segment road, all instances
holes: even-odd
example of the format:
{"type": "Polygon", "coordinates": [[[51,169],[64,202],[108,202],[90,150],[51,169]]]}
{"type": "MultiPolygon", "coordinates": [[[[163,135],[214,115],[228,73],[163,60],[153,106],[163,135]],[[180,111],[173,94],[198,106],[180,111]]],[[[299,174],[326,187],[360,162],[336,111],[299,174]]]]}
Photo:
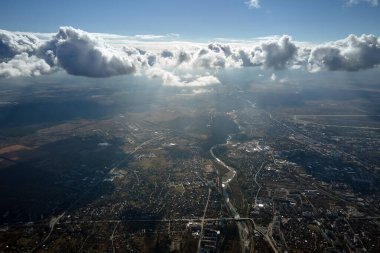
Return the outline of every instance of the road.
{"type": "Polygon", "coordinates": [[[197,252],[199,253],[201,249],[201,242],[203,238],[204,230],[204,224],[205,218],[207,211],[209,203],[210,195],[211,195],[211,191],[212,191],[210,187],[209,189],[208,196],[206,204],[204,210],[204,212],[201,223],[201,227],[200,236],[198,244],[198,248],[197,252]]]}
{"type": "Polygon", "coordinates": [[[302,119],[304,120],[296,119],[295,117],[294,121],[300,124],[304,124],[317,125],[323,127],[328,127],[345,128],[359,129],[374,130],[379,130],[380,128],[378,127],[359,126],[345,125],[328,124],[324,124],[315,122],[313,122],[306,120],[302,119]]]}
{"type": "Polygon", "coordinates": [[[265,162],[263,162],[260,167],[258,171],[255,173],[254,180],[257,186],[259,187],[255,196],[255,207],[257,204],[257,199],[260,191],[262,187],[257,181],[257,177],[263,168],[265,164],[265,162]]]}
{"type": "Polygon", "coordinates": [[[117,228],[120,223],[119,221],[118,224],[117,222],[113,230],[112,234],[110,238],[112,246],[113,253],[115,253],[114,238],[115,233],[117,228]]]}
{"type": "Polygon", "coordinates": [[[46,242],[50,237],[52,233],[53,232],[56,225],[59,221],[65,214],[65,212],[62,213],[62,214],[56,217],[52,217],[49,223],[50,229],[49,233],[42,242],[35,247],[31,250],[28,252],[30,253],[34,252],[46,242]]]}
{"type": "Polygon", "coordinates": [[[269,225],[267,231],[266,235],[265,233],[265,238],[266,240],[270,245],[274,253],[278,253],[277,247],[276,247],[272,236],[273,222],[276,218],[276,215],[275,217],[274,215],[273,220],[269,225]]]}
{"type": "Polygon", "coordinates": [[[137,181],[137,185],[139,186],[140,184],[140,180],[136,170],[133,171],[136,177],[137,181]]]}
{"type": "MultiPolygon", "coordinates": [[[[225,218],[206,218],[201,217],[197,218],[189,218],[167,219],[114,219],[92,220],[74,220],[63,222],[63,224],[74,224],[95,223],[118,223],[139,222],[181,222],[179,221],[188,222],[202,222],[203,219],[205,222],[212,221],[222,221],[220,220],[229,221],[249,221],[252,219],[247,217],[239,218],[233,218],[229,217],[225,218]]],[[[291,217],[294,218],[301,218],[299,217],[291,217]]]]}

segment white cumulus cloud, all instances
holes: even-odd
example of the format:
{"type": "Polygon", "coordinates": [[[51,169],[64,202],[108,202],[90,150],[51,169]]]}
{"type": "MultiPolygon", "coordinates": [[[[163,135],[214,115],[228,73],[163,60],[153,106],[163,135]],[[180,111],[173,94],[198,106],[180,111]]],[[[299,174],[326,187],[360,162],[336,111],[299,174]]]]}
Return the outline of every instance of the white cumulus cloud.
{"type": "Polygon", "coordinates": [[[0,63],[0,77],[8,77],[31,76],[37,76],[51,72],[52,69],[50,65],[45,62],[44,60],[37,57],[33,55],[29,56],[27,53],[23,52],[23,53],[17,55],[9,61],[0,63]]]}
{"type": "Polygon", "coordinates": [[[202,87],[218,84],[221,82],[214,76],[210,75],[198,76],[194,77],[190,75],[185,76],[181,77],[171,72],[162,69],[154,68],[153,68],[148,70],[146,74],[150,78],[158,78],[162,80],[164,85],[168,86],[185,87],[202,87]]]}
{"type": "Polygon", "coordinates": [[[248,0],[250,1],[246,2],[249,7],[252,8],[260,8],[260,4],[259,0],[248,0]]]}
{"type": "Polygon", "coordinates": [[[113,48],[105,43],[102,39],[84,31],[70,27],[61,27],[53,39],[47,42],[45,46],[45,50],[50,51],[54,54],[57,59],[58,64],[70,74],[75,75],[79,75],[93,77],[106,77],[115,75],[128,74],[136,72],[138,59],[113,48]]]}
{"type": "Polygon", "coordinates": [[[262,65],[266,68],[272,68],[278,70],[284,69],[288,66],[291,65],[297,54],[297,46],[292,42],[291,37],[286,35],[276,40],[271,40],[264,42],[251,53],[253,56],[250,61],[255,65],[262,65]]]}
{"type": "Polygon", "coordinates": [[[350,6],[355,5],[361,3],[368,3],[373,6],[378,6],[378,0],[348,0],[347,3],[350,6]]]}
{"type": "Polygon", "coordinates": [[[277,77],[275,73],[272,73],[271,77],[269,78],[273,81],[276,81],[277,79],[277,77]]]}
{"type": "Polygon", "coordinates": [[[11,32],[4,30],[0,30],[0,62],[13,58],[14,56],[23,52],[32,53],[39,47],[39,39],[32,34],[20,33],[11,32]]]}
{"type": "Polygon", "coordinates": [[[345,39],[318,46],[312,50],[308,61],[309,65],[309,70],[315,72],[315,71],[326,70],[334,71],[338,70],[349,71],[356,71],[373,68],[380,64],[380,42],[379,38],[373,35],[363,35],[359,37],[354,35],[350,35],[345,39]]]}

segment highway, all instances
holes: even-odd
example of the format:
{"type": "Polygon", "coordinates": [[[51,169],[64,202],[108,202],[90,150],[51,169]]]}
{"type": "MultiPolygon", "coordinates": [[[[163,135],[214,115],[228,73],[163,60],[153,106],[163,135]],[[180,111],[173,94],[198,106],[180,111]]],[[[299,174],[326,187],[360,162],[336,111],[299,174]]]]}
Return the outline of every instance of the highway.
{"type": "Polygon", "coordinates": [[[187,222],[202,222],[202,220],[206,222],[211,221],[219,221],[223,220],[230,221],[249,221],[252,219],[250,218],[245,218],[247,217],[241,218],[206,218],[200,217],[198,218],[188,218],[166,219],[114,219],[92,220],[74,220],[62,222],[64,224],[74,224],[95,223],[118,223],[139,222],[182,222],[180,221],[187,222]]]}
{"type": "Polygon", "coordinates": [[[117,228],[120,223],[119,221],[118,224],[117,222],[113,230],[112,234],[110,238],[112,246],[113,252],[114,253],[115,253],[114,239],[115,233],[117,228]]]}
{"type": "Polygon", "coordinates": [[[205,218],[207,211],[209,203],[211,192],[212,191],[211,188],[209,188],[207,201],[204,209],[204,213],[202,218],[201,225],[200,237],[198,243],[198,248],[197,252],[200,252],[201,248],[201,243],[203,238],[204,232],[204,224],[205,218]]]}
{"type": "Polygon", "coordinates": [[[49,239],[52,233],[53,232],[56,225],[63,216],[64,218],[65,212],[63,212],[63,213],[56,217],[52,217],[49,223],[50,229],[49,233],[48,234],[43,241],[31,250],[28,252],[30,253],[34,252],[49,239]]]}
{"type": "Polygon", "coordinates": [[[257,181],[257,177],[263,168],[265,164],[265,162],[263,162],[260,167],[258,171],[255,173],[254,180],[257,186],[259,187],[255,196],[255,207],[257,204],[257,199],[259,194],[262,187],[257,181]]]}

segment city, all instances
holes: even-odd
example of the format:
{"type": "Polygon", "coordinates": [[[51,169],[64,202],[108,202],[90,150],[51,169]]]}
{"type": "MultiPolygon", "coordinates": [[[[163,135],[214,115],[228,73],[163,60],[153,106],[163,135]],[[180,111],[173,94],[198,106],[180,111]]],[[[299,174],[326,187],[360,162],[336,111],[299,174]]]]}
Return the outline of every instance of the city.
{"type": "MultiPolygon", "coordinates": [[[[11,200],[3,205],[2,224],[0,249],[5,252],[86,252],[196,252],[323,252],[329,251],[375,252],[380,248],[379,233],[380,208],[378,162],[379,128],[373,127],[363,130],[362,126],[339,129],[338,124],[347,124],[344,116],[332,126],[314,116],[310,118],[287,114],[292,106],[271,112],[271,106],[256,104],[254,93],[241,93],[239,89],[226,87],[217,92],[196,96],[180,95],[158,98],[154,107],[145,113],[116,114],[112,119],[73,120],[18,137],[19,144],[11,144],[15,139],[3,138],[1,156],[2,174],[33,162],[34,171],[38,171],[54,165],[55,172],[47,182],[42,181],[40,187],[49,187],[49,194],[44,194],[46,200],[31,207],[29,200],[33,195],[23,195],[22,205],[12,206],[11,200]],[[227,105],[219,103],[227,99],[231,102],[227,105]],[[199,111],[196,107],[206,108],[199,111]]],[[[89,94],[90,99],[106,105],[106,100],[114,101],[115,94],[101,98],[89,94]]],[[[4,187],[17,187],[12,183],[3,182],[4,187]]],[[[375,116],[369,123],[379,126],[375,116]]],[[[37,186],[33,186],[34,194],[41,194],[37,186]]],[[[322,111],[307,105],[306,110],[322,111]]],[[[296,106],[297,114],[304,109],[300,106],[296,106]]]]}

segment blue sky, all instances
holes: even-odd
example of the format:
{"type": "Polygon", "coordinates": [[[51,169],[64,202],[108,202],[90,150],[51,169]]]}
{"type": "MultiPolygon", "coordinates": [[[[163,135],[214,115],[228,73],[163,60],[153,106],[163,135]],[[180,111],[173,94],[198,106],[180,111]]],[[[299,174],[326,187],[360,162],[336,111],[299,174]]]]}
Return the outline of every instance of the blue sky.
{"type": "Polygon", "coordinates": [[[92,32],[101,32],[127,35],[142,34],[156,34],[179,33],[183,39],[198,40],[205,40],[215,38],[229,38],[244,39],[272,35],[290,34],[295,39],[305,41],[319,42],[344,38],[349,34],[379,34],[380,14],[380,6],[373,6],[365,1],[348,7],[345,0],[261,0],[259,9],[248,8],[245,0],[190,0],[186,1],[178,0],[117,0],[111,1],[97,0],[79,1],[67,0],[63,1],[49,0],[0,0],[0,28],[5,30],[43,32],[56,32],[59,26],[68,25],[92,32]]]}

